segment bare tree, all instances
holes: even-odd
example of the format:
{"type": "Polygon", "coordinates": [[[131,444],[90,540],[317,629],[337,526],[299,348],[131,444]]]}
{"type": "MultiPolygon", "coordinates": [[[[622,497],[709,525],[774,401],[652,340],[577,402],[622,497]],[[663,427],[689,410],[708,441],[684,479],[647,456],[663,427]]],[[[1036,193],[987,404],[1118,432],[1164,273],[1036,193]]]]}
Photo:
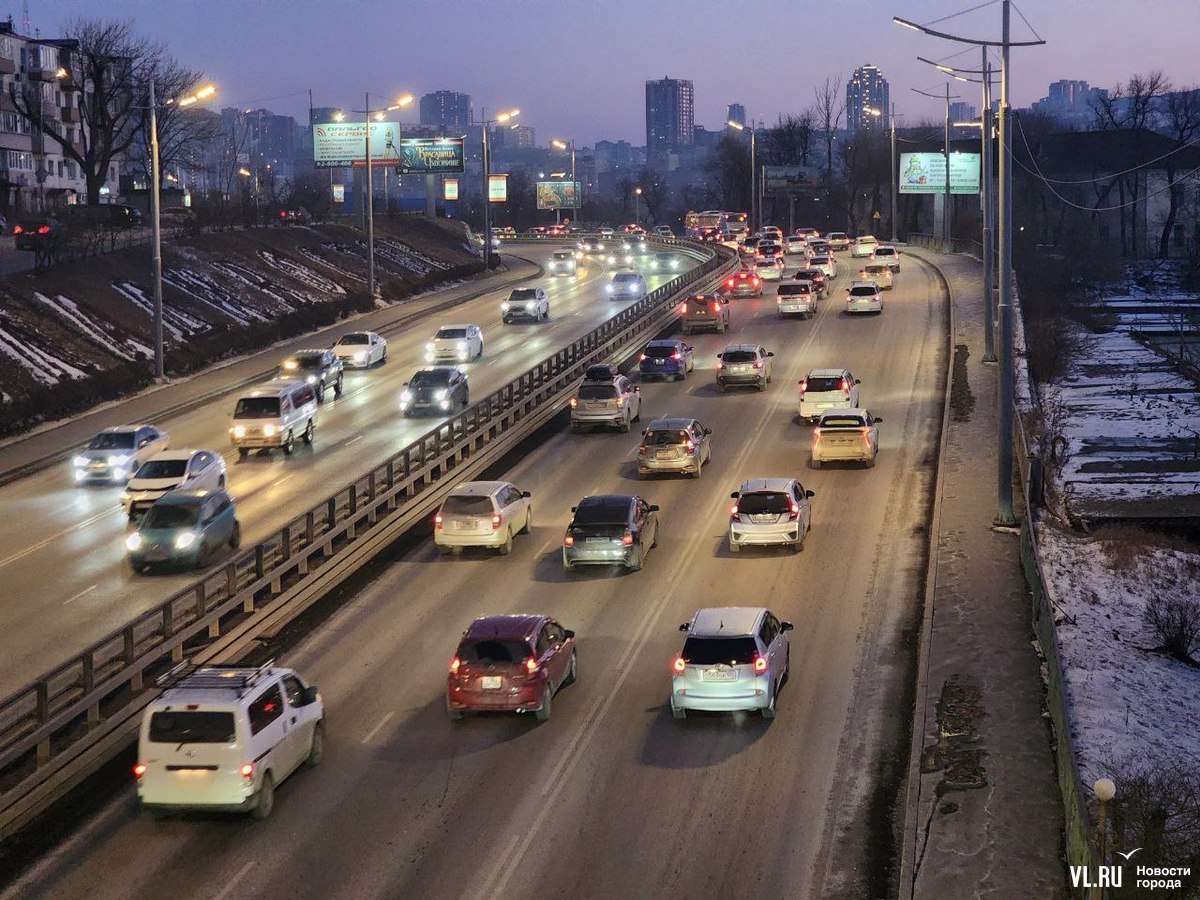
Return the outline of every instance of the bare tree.
{"type": "Polygon", "coordinates": [[[815,119],[812,110],[807,110],[799,115],[789,114],[779,116],[777,124],[762,135],[763,148],[759,150],[759,157],[763,164],[772,165],[808,165],[814,139],[815,119]]]}
{"type": "Polygon", "coordinates": [[[718,142],[715,150],[706,161],[704,168],[710,185],[721,209],[750,209],[750,187],[751,165],[748,142],[726,133],[718,142]]]}
{"type": "Polygon", "coordinates": [[[827,179],[832,181],[834,156],[833,145],[835,134],[841,127],[845,111],[844,93],[841,78],[827,77],[822,86],[814,88],[815,105],[812,111],[813,118],[821,134],[825,144],[827,167],[827,179]]]}
{"type": "Polygon", "coordinates": [[[670,198],[670,190],[662,175],[653,170],[646,168],[640,172],[637,186],[642,188],[641,201],[653,223],[662,223],[666,217],[670,198]]]}
{"type": "MultiPolygon", "coordinates": [[[[1168,92],[1163,99],[1161,113],[1161,123],[1166,133],[1182,147],[1195,141],[1200,135],[1200,86],[1192,86],[1176,92],[1168,92]]],[[[1166,179],[1169,186],[1169,207],[1163,221],[1159,242],[1158,257],[1165,260],[1169,255],[1171,236],[1185,199],[1185,182],[1179,178],[1178,154],[1171,153],[1164,161],[1166,179]]]]}

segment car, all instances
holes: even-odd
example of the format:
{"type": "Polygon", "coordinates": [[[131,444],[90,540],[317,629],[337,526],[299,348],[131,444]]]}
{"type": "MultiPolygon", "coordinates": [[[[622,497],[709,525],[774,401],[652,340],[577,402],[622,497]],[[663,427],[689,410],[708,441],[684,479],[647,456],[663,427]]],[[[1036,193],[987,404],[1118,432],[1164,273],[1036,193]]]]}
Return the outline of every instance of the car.
{"type": "Polygon", "coordinates": [[[621,227],[622,233],[632,235],[645,235],[646,232],[644,227],[636,223],[631,223],[621,227]]]}
{"type": "Polygon", "coordinates": [[[551,277],[560,275],[573,276],[577,274],[577,260],[574,252],[569,250],[557,250],[552,253],[547,266],[547,272],[551,277]]]}
{"type": "Polygon", "coordinates": [[[288,457],[293,453],[297,433],[306,445],[312,446],[314,441],[318,404],[314,386],[302,380],[284,379],[271,381],[253,388],[240,396],[234,408],[229,434],[231,442],[243,460],[253,450],[265,450],[269,453],[272,448],[280,448],[288,457]]]}
{"type": "Polygon", "coordinates": [[[659,225],[654,228],[655,236],[669,239],[676,237],[670,226],[664,225],[659,225]]]}
{"type": "Polygon", "coordinates": [[[565,226],[559,225],[547,226],[544,233],[546,237],[562,237],[568,233],[565,226]]]}
{"type": "Polygon", "coordinates": [[[756,257],[756,250],[760,240],[756,238],[749,238],[739,243],[737,248],[738,254],[744,263],[748,262],[752,264],[756,257]]]}
{"type": "Polygon", "coordinates": [[[890,267],[883,263],[868,263],[859,272],[859,281],[869,281],[874,283],[884,290],[891,290],[894,286],[894,276],[890,267]]]}
{"type": "Polygon", "coordinates": [[[657,545],[659,533],[658,507],[637,495],[608,494],[584,496],[571,510],[573,517],[564,537],[562,551],[563,567],[567,572],[579,565],[621,565],[636,572],[642,568],[646,554],[657,545]]]}
{"type": "Polygon", "coordinates": [[[653,420],[643,432],[643,438],[638,450],[638,473],[643,477],[655,474],[681,473],[697,479],[701,476],[703,465],[708,462],[711,455],[710,437],[712,432],[695,419],[684,417],[668,417],[653,420]]]}
{"type": "Polygon", "coordinates": [[[772,258],[766,259],[758,262],[756,268],[760,278],[765,281],[768,280],[779,281],[782,279],[785,265],[782,257],[777,256],[772,258]]]}
{"type": "Polygon", "coordinates": [[[843,232],[831,232],[825,237],[831,248],[834,252],[844,251],[850,248],[851,240],[849,235],[843,232]]]}
{"type": "Polygon", "coordinates": [[[221,454],[210,450],[187,449],[173,450],[168,449],[157,452],[142,463],[127,484],[121,498],[122,507],[130,520],[145,512],[159,499],[169,491],[179,489],[207,488],[211,490],[222,489],[226,486],[227,466],[221,454]]]}
{"type": "Polygon", "coordinates": [[[765,240],[782,245],[784,236],[782,231],[779,227],[773,226],[763,226],[760,230],[759,234],[765,240]]]}
{"type": "Polygon", "coordinates": [[[865,235],[854,238],[851,248],[851,254],[852,258],[869,258],[879,243],[876,237],[869,235],[865,235]]]}
{"type": "Polygon", "coordinates": [[[765,260],[773,260],[777,258],[781,259],[784,255],[784,251],[782,243],[778,243],[771,241],[761,241],[756,248],[755,253],[756,260],[760,263],[765,260]]]}
{"type": "Polygon", "coordinates": [[[144,462],[156,454],[169,448],[169,435],[150,425],[130,425],[106,428],[95,436],[83,450],[73,456],[72,461],[75,482],[79,484],[101,482],[114,483],[125,483],[144,462]]]}
{"type": "Polygon", "coordinates": [[[712,329],[719,333],[724,333],[730,329],[731,319],[728,294],[692,294],[682,302],[680,308],[680,319],[683,333],[689,335],[700,329],[712,329]]]}
{"type": "Polygon", "coordinates": [[[821,233],[818,229],[811,227],[802,227],[796,229],[794,233],[797,236],[802,237],[811,242],[813,240],[821,238],[821,233]]]}
{"type": "Polygon", "coordinates": [[[15,250],[42,251],[53,249],[65,242],[68,236],[69,226],[64,222],[52,217],[23,217],[13,225],[11,233],[14,237],[15,250]]]}
{"type": "Polygon", "coordinates": [[[888,265],[894,273],[900,272],[900,252],[896,247],[888,245],[879,245],[872,253],[870,259],[874,262],[882,263],[888,265]]]}
{"type": "Polygon", "coordinates": [[[883,310],[883,296],[880,287],[873,281],[855,281],[846,289],[847,299],[846,313],[870,313],[881,314],[883,310]]]}
{"type": "Polygon", "coordinates": [[[848,369],[818,368],[810,371],[804,379],[799,382],[799,416],[814,424],[829,409],[855,408],[859,406],[861,380],[854,377],[848,369]]]}
{"type": "Polygon", "coordinates": [[[381,366],[387,362],[388,348],[386,339],[372,331],[357,331],[342,335],[333,346],[334,352],[342,361],[345,368],[368,368],[377,364],[381,366]]]}
{"type": "Polygon", "coordinates": [[[800,552],[803,548],[807,533],[811,530],[811,498],[815,495],[795,479],[783,477],[746,479],[730,496],[734,501],[730,510],[728,544],[731,553],[736,553],[746,546],[780,545],[791,547],[794,552],[800,552]]]}
{"type": "Polygon", "coordinates": [[[282,361],[279,368],[277,377],[281,379],[302,379],[314,387],[318,402],[323,402],[327,391],[332,390],[335,398],[340,398],[343,392],[344,374],[343,360],[330,348],[315,348],[296,351],[282,361]]]}
{"type": "Polygon", "coordinates": [[[153,564],[183,565],[194,568],[203,568],[224,544],[235,550],[240,545],[241,531],[232,497],[223,489],[180,489],[169,491],[151,505],[135,531],[128,535],[126,543],[130,565],[135,572],[143,573],[153,564]]]}
{"type": "Polygon", "coordinates": [[[784,246],[785,254],[803,254],[807,252],[808,246],[807,239],[801,236],[793,235],[784,238],[784,246]]]}
{"type": "Polygon", "coordinates": [[[577,655],[574,632],[561,626],[554,618],[540,615],[495,615],[476,618],[463,633],[449,666],[445,700],[447,715],[453,721],[461,720],[466,713],[502,711],[521,713],[532,712],[538,721],[549,721],[553,699],[559,689],[574,682],[577,677],[577,655]]]}
{"type": "Polygon", "coordinates": [[[735,297],[762,297],[762,279],[758,272],[757,267],[744,267],[743,267],[726,278],[723,289],[727,295],[735,297]]]}
{"type": "Polygon", "coordinates": [[[811,284],[815,290],[818,300],[823,298],[826,294],[826,286],[827,280],[824,272],[819,269],[813,268],[801,267],[792,277],[792,281],[811,284]]]}
{"type": "Polygon", "coordinates": [[[825,275],[828,281],[837,278],[837,265],[835,257],[831,255],[824,255],[818,254],[812,256],[808,261],[808,268],[815,268],[821,270],[825,275]]]}
{"type": "Polygon", "coordinates": [[[601,241],[611,241],[614,237],[614,231],[611,227],[603,226],[598,231],[598,236],[601,241]]]}
{"type": "Polygon", "coordinates": [[[417,370],[403,386],[399,405],[403,416],[408,417],[419,412],[449,412],[466,408],[469,404],[469,389],[467,376],[460,368],[453,366],[430,366],[417,370]]]}
{"type": "Polygon", "coordinates": [[[641,299],[647,295],[647,286],[644,276],[637,272],[617,272],[612,275],[609,281],[605,286],[605,293],[611,299],[641,299]]]}
{"type": "Polygon", "coordinates": [[[493,226],[492,229],[493,236],[498,239],[507,240],[515,239],[517,235],[515,228],[512,226],[493,226]]]}
{"type": "Polygon", "coordinates": [[[636,254],[631,249],[620,246],[617,246],[609,251],[603,260],[610,266],[632,266],[636,258],[636,254]]]}
{"type": "Polygon", "coordinates": [[[518,288],[511,291],[509,297],[500,304],[503,325],[508,324],[518,319],[541,321],[548,320],[550,311],[548,297],[544,289],[538,288],[518,288]]]}
{"type": "Polygon", "coordinates": [[[800,315],[806,318],[810,318],[815,314],[817,306],[817,298],[816,291],[811,283],[791,281],[779,285],[777,291],[777,310],[780,317],[791,315],[800,315]]]}
{"type": "Polygon", "coordinates": [[[632,422],[640,421],[641,405],[640,388],[632,384],[626,376],[619,375],[608,381],[584,381],[568,403],[570,411],[570,426],[573,431],[588,426],[600,426],[615,427],[624,432],[628,432],[632,422]]]}
{"type": "Polygon", "coordinates": [[[605,249],[605,242],[598,236],[589,236],[581,239],[577,244],[577,249],[584,254],[594,254],[603,252],[605,249]]]}
{"type": "Polygon", "coordinates": [[[813,431],[811,458],[812,469],[820,469],[824,463],[835,461],[861,461],[868,467],[874,467],[879,448],[878,425],[883,421],[868,410],[856,408],[845,408],[827,412],[822,415],[813,431]]]}
{"type": "Polygon", "coordinates": [[[325,741],[325,711],[320,691],[292,669],[276,666],[273,660],[259,667],[180,664],[157,681],[166,690],[145,707],[139,732],[137,763],[134,768],[139,804],[155,816],[177,811],[247,812],[257,819],[265,819],[272,812],[276,788],[300,767],[314,767],[322,761],[325,741]]]}
{"type": "Polygon", "coordinates": [[[515,533],[530,534],[532,525],[532,510],[529,491],[520,491],[514,484],[502,481],[473,481],[456,485],[442,503],[434,518],[434,544],[444,552],[460,552],[465,547],[483,547],[497,549],[502,556],[512,552],[515,533]]]}
{"type": "Polygon", "coordinates": [[[759,712],[765,720],[775,718],[778,693],[790,670],[790,652],[787,632],[793,629],[792,623],[780,620],[767,608],[725,607],[699,609],[690,621],[678,627],[686,636],[683,648],[672,664],[672,679],[669,705],[674,719],[685,719],[688,711],[723,712],[759,712]]]}
{"type": "Polygon", "coordinates": [[[426,344],[425,360],[430,363],[453,362],[460,363],[482,358],[484,345],[482,330],[478,325],[467,323],[440,326],[431,341],[426,344]]]}
{"type": "Polygon", "coordinates": [[[833,252],[832,247],[827,240],[821,239],[809,241],[809,256],[832,256],[833,252]]]}
{"type": "Polygon", "coordinates": [[[621,238],[621,247],[628,252],[632,252],[636,255],[645,255],[649,253],[651,248],[647,240],[645,233],[631,233],[621,238]]]}
{"type": "Polygon", "coordinates": [[[729,386],[751,385],[756,387],[761,391],[765,391],[772,378],[772,360],[774,353],[766,350],[761,344],[729,344],[717,357],[716,383],[720,392],[725,392],[729,386]]]}
{"type": "Polygon", "coordinates": [[[678,255],[670,253],[661,252],[656,254],[650,259],[648,266],[652,271],[659,272],[679,272],[682,268],[682,260],[678,255]]]}
{"type": "Polygon", "coordinates": [[[665,380],[686,380],[687,374],[694,370],[694,352],[692,346],[678,339],[661,339],[649,342],[639,356],[639,372],[643,381],[653,378],[661,378],[665,380]]]}
{"type": "Polygon", "coordinates": [[[716,226],[703,226],[698,230],[696,238],[699,242],[706,243],[718,243],[722,241],[723,235],[721,229],[716,226]]]}

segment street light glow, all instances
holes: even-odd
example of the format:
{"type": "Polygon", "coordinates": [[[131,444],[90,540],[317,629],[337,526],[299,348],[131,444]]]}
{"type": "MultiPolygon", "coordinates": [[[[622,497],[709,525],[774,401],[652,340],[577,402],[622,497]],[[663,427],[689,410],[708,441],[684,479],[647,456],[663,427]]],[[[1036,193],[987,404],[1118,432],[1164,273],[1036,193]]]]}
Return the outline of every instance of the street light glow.
{"type": "Polygon", "coordinates": [[[551,139],[551,145],[556,148],[560,150],[566,150],[568,147],[567,143],[559,139],[551,139]]]}
{"type": "Polygon", "coordinates": [[[335,122],[340,122],[344,121],[345,117],[345,113],[339,110],[334,113],[332,117],[335,122]]]}
{"type": "Polygon", "coordinates": [[[727,126],[735,129],[741,131],[745,129],[745,125],[741,123],[736,122],[732,120],[727,120],[727,126]]]}
{"type": "Polygon", "coordinates": [[[511,119],[517,117],[520,113],[520,109],[515,109],[498,114],[495,120],[499,123],[503,123],[507,122],[511,119]]]}
{"type": "Polygon", "coordinates": [[[237,174],[245,177],[249,177],[253,174],[250,171],[243,167],[244,168],[239,168],[237,174]]]}

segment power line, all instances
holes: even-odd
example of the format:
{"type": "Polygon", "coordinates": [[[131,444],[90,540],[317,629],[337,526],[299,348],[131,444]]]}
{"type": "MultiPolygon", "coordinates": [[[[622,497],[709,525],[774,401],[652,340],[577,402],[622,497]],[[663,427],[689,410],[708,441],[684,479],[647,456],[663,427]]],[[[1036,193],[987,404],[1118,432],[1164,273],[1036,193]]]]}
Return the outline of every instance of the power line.
{"type": "MultiPolygon", "coordinates": [[[[1116,178],[1148,167],[1172,155],[1200,144],[1200,138],[1181,145],[1157,157],[1125,170],[1090,179],[1072,180],[1047,178],[1039,172],[1037,176],[1047,183],[1069,185],[1076,185],[1089,184],[1116,178]]],[[[1020,116],[1014,116],[1024,144],[1033,165],[1037,168],[1037,163],[1023,128],[1020,116]]]]}

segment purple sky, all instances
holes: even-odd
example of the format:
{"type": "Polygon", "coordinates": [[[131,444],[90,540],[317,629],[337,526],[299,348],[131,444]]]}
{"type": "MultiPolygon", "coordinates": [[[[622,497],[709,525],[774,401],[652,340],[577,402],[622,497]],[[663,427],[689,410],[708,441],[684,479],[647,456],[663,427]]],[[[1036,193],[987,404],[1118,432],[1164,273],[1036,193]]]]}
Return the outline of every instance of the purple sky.
{"type": "MultiPolygon", "coordinates": [[[[221,88],[217,106],[264,107],[305,118],[310,87],[316,106],[361,106],[365,89],[382,96],[450,89],[471,94],[475,110],[521,107],[521,122],[536,128],[539,145],[553,137],[574,138],[581,147],[602,138],[644,143],[644,81],[667,76],[694,80],[697,124],[716,129],[724,123],[726,103],[742,102],[753,118],[773,123],[779,113],[800,112],[813,103],[813,88],[831,75],[846,78],[859,63],[881,66],[897,109],[910,122],[942,119],[943,107],[908,90],[942,91],[945,76],[915,60],[918,55],[939,61],[966,49],[948,64],[978,69],[979,51],[928,37],[890,23],[892,14],[965,36],[999,39],[1001,3],[933,25],[933,21],[976,5],[978,0],[859,0],[848,3],[781,0],[508,0],[72,0],[29,0],[31,26],[56,37],[66,21],[76,16],[130,19],[139,33],[165,42],[182,63],[206,70],[221,88]]],[[[1046,46],[1013,50],[1012,104],[1020,108],[1045,95],[1048,82],[1068,77],[1106,88],[1134,73],[1160,69],[1178,86],[1200,81],[1194,59],[1200,27],[1195,0],[1023,0],[1013,11],[1013,40],[1033,37],[1017,11],[1024,12],[1046,46]]],[[[952,82],[952,92],[978,106],[979,85],[952,82]]],[[[21,3],[4,0],[0,9],[21,27],[21,3]]],[[[401,117],[416,122],[415,108],[401,117]]]]}

